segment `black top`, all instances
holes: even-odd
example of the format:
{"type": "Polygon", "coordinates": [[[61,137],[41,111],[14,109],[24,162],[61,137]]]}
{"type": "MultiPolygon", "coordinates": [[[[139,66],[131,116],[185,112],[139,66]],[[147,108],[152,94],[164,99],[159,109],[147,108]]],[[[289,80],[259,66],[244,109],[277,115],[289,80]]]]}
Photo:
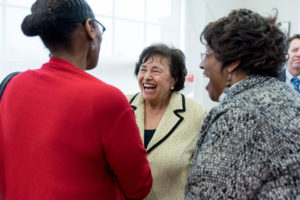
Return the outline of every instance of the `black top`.
{"type": "Polygon", "coordinates": [[[154,130],[144,130],[144,146],[146,149],[148,145],[154,134],[156,130],[157,129],[152,129],[154,130]]]}

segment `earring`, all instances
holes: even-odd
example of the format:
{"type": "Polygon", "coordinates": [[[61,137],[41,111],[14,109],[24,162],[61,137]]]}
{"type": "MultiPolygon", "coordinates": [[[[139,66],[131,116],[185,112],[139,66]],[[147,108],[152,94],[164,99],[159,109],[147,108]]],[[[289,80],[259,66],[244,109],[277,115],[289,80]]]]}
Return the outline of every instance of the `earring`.
{"type": "Polygon", "coordinates": [[[174,87],[174,86],[171,86],[170,90],[171,89],[172,92],[175,88],[174,87]]]}
{"type": "Polygon", "coordinates": [[[227,79],[226,87],[229,88],[231,87],[231,75],[229,72],[227,79]]]}
{"type": "Polygon", "coordinates": [[[91,45],[91,49],[94,50],[96,49],[96,46],[93,42],[91,45]]]}

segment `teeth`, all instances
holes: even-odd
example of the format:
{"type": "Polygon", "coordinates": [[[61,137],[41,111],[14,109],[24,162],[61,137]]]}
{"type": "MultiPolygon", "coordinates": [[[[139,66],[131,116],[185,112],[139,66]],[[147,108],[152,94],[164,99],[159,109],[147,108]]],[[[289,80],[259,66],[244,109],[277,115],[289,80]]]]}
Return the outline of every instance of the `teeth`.
{"type": "Polygon", "coordinates": [[[144,87],[156,87],[154,85],[150,84],[144,84],[144,87]]]}

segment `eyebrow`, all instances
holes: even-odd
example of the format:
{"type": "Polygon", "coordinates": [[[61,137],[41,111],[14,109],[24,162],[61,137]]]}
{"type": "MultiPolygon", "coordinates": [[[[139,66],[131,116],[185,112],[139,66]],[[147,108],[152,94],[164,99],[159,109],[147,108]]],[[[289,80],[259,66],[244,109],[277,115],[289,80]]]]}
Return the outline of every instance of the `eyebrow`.
{"type": "Polygon", "coordinates": [[[161,68],[157,66],[153,66],[152,69],[154,68],[155,69],[161,69],[161,68]]]}
{"type": "MultiPolygon", "coordinates": [[[[158,66],[152,66],[151,69],[162,69],[158,66]]],[[[147,68],[147,66],[143,64],[142,64],[140,68],[147,68]]]]}

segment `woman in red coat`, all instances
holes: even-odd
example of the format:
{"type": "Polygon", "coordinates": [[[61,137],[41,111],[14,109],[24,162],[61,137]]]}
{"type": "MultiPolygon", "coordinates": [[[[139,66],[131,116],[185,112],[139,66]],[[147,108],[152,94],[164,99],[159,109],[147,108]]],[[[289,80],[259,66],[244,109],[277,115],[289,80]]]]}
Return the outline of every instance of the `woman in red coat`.
{"type": "Polygon", "coordinates": [[[51,59],[39,69],[26,71],[17,75],[10,81],[5,90],[0,103],[0,199],[45,200],[51,199],[60,200],[104,200],[141,199],[145,197],[151,189],[152,177],[146,155],[135,120],[134,114],[124,95],[117,89],[88,74],[84,70],[92,69],[97,65],[102,37],[105,27],[95,19],[93,12],[84,0],[70,0],[66,1],[48,0],[38,0],[32,5],[31,12],[23,21],[22,26],[23,33],[28,36],[39,36],[50,52],[51,59]]]}

